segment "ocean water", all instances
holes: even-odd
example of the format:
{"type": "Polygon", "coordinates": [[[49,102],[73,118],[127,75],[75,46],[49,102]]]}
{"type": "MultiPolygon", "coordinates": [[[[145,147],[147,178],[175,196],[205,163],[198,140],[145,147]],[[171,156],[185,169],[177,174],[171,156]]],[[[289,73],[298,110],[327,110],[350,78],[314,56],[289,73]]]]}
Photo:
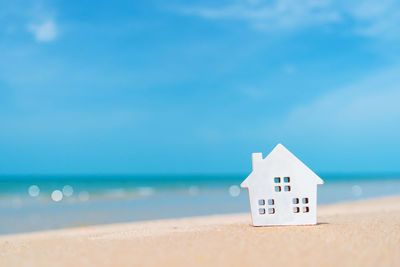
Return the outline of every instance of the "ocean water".
{"type": "MultiPolygon", "coordinates": [[[[249,212],[248,195],[246,189],[240,189],[239,185],[246,175],[220,175],[136,176],[0,176],[0,234],[6,234],[91,225],[169,218],[243,212],[249,212]]],[[[318,187],[318,204],[324,204],[333,203],[392,195],[400,195],[400,175],[321,175],[326,184],[318,187]]]]}

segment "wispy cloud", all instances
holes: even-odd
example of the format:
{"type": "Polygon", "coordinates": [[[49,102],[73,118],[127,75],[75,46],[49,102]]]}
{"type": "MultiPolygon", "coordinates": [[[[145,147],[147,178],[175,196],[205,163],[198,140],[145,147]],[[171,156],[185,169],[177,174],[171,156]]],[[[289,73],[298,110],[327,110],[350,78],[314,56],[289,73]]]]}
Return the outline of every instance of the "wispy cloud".
{"type": "Polygon", "coordinates": [[[198,7],[184,7],[179,10],[182,14],[199,16],[208,19],[233,19],[242,20],[250,22],[253,26],[267,30],[271,30],[285,28],[291,28],[304,26],[316,23],[322,23],[336,21],[340,20],[341,18],[337,11],[329,9],[330,4],[330,0],[312,1],[304,1],[281,0],[277,1],[234,1],[233,4],[216,8],[198,7]]]}
{"type": "Polygon", "coordinates": [[[400,6],[397,1],[389,0],[376,1],[368,0],[347,1],[313,0],[298,1],[296,0],[278,0],[264,1],[245,0],[243,1],[234,1],[230,4],[217,7],[191,6],[178,7],[177,11],[182,14],[201,17],[205,19],[223,20],[221,19],[240,20],[249,23],[252,27],[266,31],[283,30],[293,30],[310,26],[317,26],[342,23],[347,26],[356,33],[362,35],[391,37],[393,34],[400,35],[397,29],[400,19],[400,6]]]}
{"type": "Polygon", "coordinates": [[[59,37],[60,33],[59,21],[57,21],[57,13],[53,2],[45,0],[34,0],[18,1],[7,0],[3,1],[0,1],[0,34],[4,33],[10,37],[20,35],[31,35],[32,39],[38,42],[50,42],[55,40],[59,37]]]}
{"type": "Polygon", "coordinates": [[[400,134],[400,127],[396,122],[400,120],[400,111],[398,107],[398,99],[400,99],[400,66],[395,68],[383,71],[364,80],[353,84],[341,89],[327,93],[307,104],[299,106],[293,110],[279,123],[274,122],[269,132],[276,130],[279,132],[293,133],[292,137],[298,138],[311,137],[326,143],[335,140],[345,143],[354,142],[361,140],[378,140],[385,142],[400,134]]]}
{"type": "Polygon", "coordinates": [[[47,42],[55,40],[57,38],[58,32],[57,26],[54,20],[50,19],[39,23],[32,23],[28,25],[28,29],[33,35],[36,41],[41,42],[47,42]]]}

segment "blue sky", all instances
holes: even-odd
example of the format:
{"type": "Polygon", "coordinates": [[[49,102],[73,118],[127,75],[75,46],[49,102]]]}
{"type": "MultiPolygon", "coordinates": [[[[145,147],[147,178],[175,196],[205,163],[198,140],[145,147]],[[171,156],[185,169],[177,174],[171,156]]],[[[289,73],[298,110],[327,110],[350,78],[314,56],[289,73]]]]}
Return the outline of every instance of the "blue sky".
{"type": "Polygon", "coordinates": [[[249,0],[233,1],[100,1],[26,1],[4,0],[0,5],[0,174],[93,174],[132,173],[242,173],[251,170],[250,152],[268,152],[280,141],[317,172],[400,172],[398,153],[400,146],[400,48],[400,5],[393,1],[341,1],[289,0],[267,1],[249,0]]]}

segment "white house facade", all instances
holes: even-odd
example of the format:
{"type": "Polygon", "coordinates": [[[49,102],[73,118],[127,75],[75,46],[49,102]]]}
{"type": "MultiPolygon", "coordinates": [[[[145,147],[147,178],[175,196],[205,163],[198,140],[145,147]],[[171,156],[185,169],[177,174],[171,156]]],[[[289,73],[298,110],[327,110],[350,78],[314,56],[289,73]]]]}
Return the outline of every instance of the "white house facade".
{"type": "Polygon", "coordinates": [[[252,153],[252,173],[242,182],[241,187],[248,189],[253,226],[292,225],[311,225],[317,223],[317,185],[323,184],[323,180],[319,177],[282,145],[278,144],[268,156],[264,160],[261,153],[252,153]]]}

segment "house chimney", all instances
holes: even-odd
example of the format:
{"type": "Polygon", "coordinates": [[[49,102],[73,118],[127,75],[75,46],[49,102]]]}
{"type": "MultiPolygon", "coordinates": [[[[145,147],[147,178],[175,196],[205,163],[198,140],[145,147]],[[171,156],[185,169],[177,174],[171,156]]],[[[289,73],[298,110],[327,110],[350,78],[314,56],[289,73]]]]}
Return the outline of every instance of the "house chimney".
{"type": "Polygon", "coordinates": [[[257,165],[261,162],[263,158],[262,153],[252,153],[252,166],[253,170],[255,169],[257,165]]]}

